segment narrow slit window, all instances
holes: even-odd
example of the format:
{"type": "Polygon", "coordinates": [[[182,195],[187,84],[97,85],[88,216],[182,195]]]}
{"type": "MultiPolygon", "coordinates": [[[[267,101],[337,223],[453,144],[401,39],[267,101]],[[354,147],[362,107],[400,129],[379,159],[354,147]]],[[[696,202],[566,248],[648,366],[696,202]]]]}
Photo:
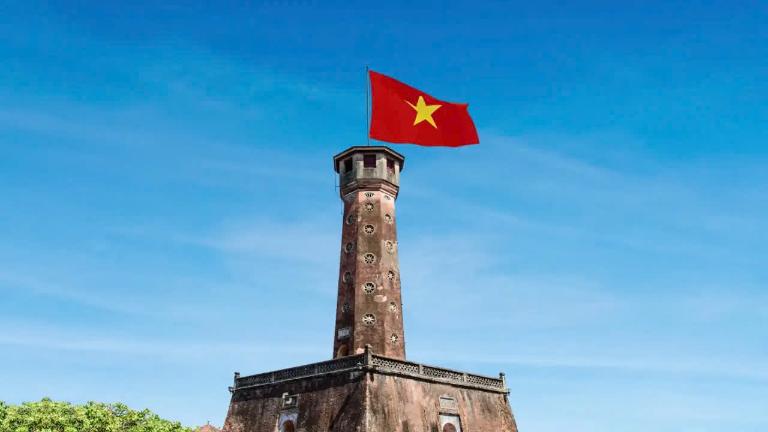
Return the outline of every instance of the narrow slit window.
{"type": "Polygon", "coordinates": [[[352,171],[353,163],[352,158],[349,158],[344,161],[344,172],[348,172],[347,173],[352,171]]]}
{"type": "Polygon", "coordinates": [[[395,170],[395,161],[392,159],[387,158],[387,168],[388,172],[393,173],[395,170]]]}

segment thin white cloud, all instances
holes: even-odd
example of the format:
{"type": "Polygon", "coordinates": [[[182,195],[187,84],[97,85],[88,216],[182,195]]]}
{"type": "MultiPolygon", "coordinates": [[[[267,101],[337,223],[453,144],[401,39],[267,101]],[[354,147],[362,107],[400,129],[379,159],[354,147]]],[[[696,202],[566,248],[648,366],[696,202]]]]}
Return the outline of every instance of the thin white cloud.
{"type": "MultiPolygon", "coordinates": [[[[451,356],[451,362],[476,363],[544,368],[562,368],[608,370],[614,370],[635,373],[651,373],[681,375],[704,375],[753,380],[758,381],[768,381],[768,366],[762,361],[735,359],[699,358],[654,358],[644,354],[620,357],[605,355],[582,356],[557,354],[505,354],[479,353],[473,350],[473,356],[468,356],[461,354],[451,356]]],[[[431,358],[438,358],[445,355],[445,352],[419,351],[420,355],[431,358]]],[[[525,346],[520,349],[525,351],[525,346]]]]}
{"type": "Polygon", "coordinates": [[[249,339],[222,341],[222,337],[211,340],[197,339],[193,341],[183,341],[178,339],[134,338],[94,333],[94,331],[79,331],[35,325],[28,323],[18,323],[2,322],[3,331],[0,335],[0,345],[27,347],[48,350],[59,350],[90,353],[103,353],[173,359],[182,359],[186,357],[198,357],[203,353],[208,357],[226,357],[233,356],[247,357],[272,353],[300,355],[321,354],[313,345],[294,340],[285,344],[275,340],[256,341],[249,339]]]}
{"type": "Polygon", "coordinates": [[[338,257],[331,252],[339,250],[339,238],[330,227],[330,223],[297,222],[293,223],[263,219],[259,222],[223,228],[214,233],[203,235],[180,235],[175,237],[176,241],[200,246],[213,249],[226,254],[287,260],[301,264],[322,264],[327,265],[338,261],[338,257]]]}
{"type": "Polygon", "coordinates": [[[76,303],[85,306],[113,312],[137,315],[147,315],[151,314],[147,308],[140,305],[132,305],[124,299],[119,301],[89,292],[85,292],[78,288],[45,281],[26,275],[19,275],[14,272],[0,268],[0,290],[20,290],[38,295],[56,298],[76,303]]]}

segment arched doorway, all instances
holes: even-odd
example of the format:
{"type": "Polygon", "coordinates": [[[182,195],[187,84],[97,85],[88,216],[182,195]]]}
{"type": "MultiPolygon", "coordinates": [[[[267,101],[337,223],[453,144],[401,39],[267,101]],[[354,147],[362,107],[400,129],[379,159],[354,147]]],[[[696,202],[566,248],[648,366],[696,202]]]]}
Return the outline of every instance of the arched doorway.
{"type": "Polygon", "coordinates": [[[293,421],[291,420],[287,420],[282,424],[281,431],[279,432],[295,432],[295,425],[293,421]]]}
{"type": "Polygon", "coordinates": [[[340,346],[336,354],[336,358],[344,357],[348,355],[348,347],[345,343],[344,345],[340,346]]]}

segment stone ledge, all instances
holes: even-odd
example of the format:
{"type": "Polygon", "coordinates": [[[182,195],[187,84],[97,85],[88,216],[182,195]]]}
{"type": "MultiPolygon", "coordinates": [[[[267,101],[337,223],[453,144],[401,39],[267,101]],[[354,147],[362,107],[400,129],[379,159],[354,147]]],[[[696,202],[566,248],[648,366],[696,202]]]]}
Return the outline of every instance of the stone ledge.
{"type": "Polygon", "coordinates": [[[503,373],[497,378],[468,373],[390,358],[373,354],[367,349],[365,353],[307,365],[242,377],[236,372],[234,386],[229,389],[233,393],[244,389],[258,387],[300,379],[312,378],[332,374],[338,374],[353,371],[365,371],[382,374],[402,376],[427,381],[500,393],[509,393],[503,373]]]}

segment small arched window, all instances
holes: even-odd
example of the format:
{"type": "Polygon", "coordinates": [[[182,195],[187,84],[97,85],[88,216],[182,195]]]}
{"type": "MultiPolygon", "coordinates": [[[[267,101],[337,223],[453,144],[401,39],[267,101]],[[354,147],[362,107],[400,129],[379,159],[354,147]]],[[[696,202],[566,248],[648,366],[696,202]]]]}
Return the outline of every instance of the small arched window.
{"type": "Polygon", "coordinates": [[[443,428],[442,431],[443,432],[457,432],[456,427],[451,423],[446,423],[443,428]]]}

